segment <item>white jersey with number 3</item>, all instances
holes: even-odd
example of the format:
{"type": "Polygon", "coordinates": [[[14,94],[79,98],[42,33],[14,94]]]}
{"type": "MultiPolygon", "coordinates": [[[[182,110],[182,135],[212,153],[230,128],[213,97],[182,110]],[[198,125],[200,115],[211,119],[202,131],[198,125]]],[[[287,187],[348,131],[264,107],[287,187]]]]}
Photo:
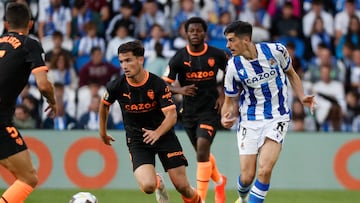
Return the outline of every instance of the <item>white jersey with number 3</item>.
{"type": "Polygon", "coordinates": [[[281,43],[260,43],[255,44],[258,56],[255,60],[248,60],[241,56],[236,56],[231,58],[228,63],[225,78],[225,94],[230,97],[236,97],[240,93],[240,119],[243,121],[249,121],[269,119],[275,119],[290,120],[290,109],[288,105],[288,101],[287,89],[289,84],[285,73],[289,68],[291,63],[291,59],[287,50],[281,43]]]}

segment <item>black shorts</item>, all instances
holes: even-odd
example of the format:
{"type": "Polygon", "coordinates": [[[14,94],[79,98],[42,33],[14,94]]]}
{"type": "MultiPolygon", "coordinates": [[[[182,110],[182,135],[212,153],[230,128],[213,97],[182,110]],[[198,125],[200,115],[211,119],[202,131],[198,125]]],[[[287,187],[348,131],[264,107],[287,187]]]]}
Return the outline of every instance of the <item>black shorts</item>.
{"type": "Polygon", "coordinates": [[[129,149],[130,157],[132,162],[133,172],[140,166],[144,164],[151,164],[155,166],[155,155],[157,154],[166,173],[168,169],[175,168],[181,166],[189,166],[186,158],[184,155],[183,150],[177,137],[175,134],[166,134],[161,137],[154,145],[147,144],[142,141],[142,139],[133,139],[129,136],[127,136],[127,144],[129,149]]]}
{"type": "Polygon", "coordinates": [[[19,152],[23,151],[27,149],[27,146],[19,131],[11,124],[0,124],[0,160],[4,159],[19,152]]]}
{"type": "Polygon", "coordinates": [[[215,114],[209,115],[203,115],[189,116],[183,117],[183,126],[193,146],[196,146],[196,142],[198,137],[202,137],[207,139],[212,143],[215,137],[219,124],[220,120],[220,116],[216,113],[215,114]]]}

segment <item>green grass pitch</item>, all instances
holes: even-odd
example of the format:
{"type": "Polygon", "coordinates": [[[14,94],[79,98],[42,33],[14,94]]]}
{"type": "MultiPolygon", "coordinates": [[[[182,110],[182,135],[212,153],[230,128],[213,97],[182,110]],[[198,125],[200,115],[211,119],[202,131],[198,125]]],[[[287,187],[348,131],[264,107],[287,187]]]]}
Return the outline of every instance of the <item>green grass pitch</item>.
{"type": "MultiPolygon", "coordinates": [[[[72,195],[80,191],[88,191],[97,196],[99,203],[156,203],[154,195],[147,195],[137,190],[114,190],[110,189],[88,190],[75,189],[70,190],[64,189],[36,189],[29,197],[25,203],[68,203],[72,195]]],[[[277,190],[273,189],[268,194],[265,203],[340,203],[356,203],[360,202],[360,191],[336,190],[277,190]]],[[[175,190],[170,190],[169,193],[171,203],[183,203],[180,196],[175,190]]],[[[236,200],[237,194],[235,190],[227,190],[227,202],[232,203],[236,200]]],[[[214,203],[214,191],[209,191],[206,203],[214,203]]],[[[0,190],[1,194],[4,190],[0,190]]]]}

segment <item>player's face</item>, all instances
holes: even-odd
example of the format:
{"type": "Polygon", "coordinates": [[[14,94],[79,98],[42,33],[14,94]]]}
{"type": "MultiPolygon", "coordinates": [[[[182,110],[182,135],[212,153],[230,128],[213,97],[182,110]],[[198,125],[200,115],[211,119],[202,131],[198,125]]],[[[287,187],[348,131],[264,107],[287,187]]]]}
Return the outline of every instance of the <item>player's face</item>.
{"type": "Polygon", "coordinates": [[[246,41],[245,37],[241,37],[241,38],[235,35],[235,33],[229,33],[227,34],[226,35],[227,43],[226,45],[227,47],[230,51],[233,56],[237,56],[240,55],[245,52],[246,48],[246,41]]]}
{"type": "Polygon", "coordinates": [[[132,52],[128,52],[126,53],[120,53],[119,56],[119,60],[124,73],[127,78],[133,78],[137,76],[141,71],[143,66],[144,58],[142,57],[138,57],[134,56],[132,52]]]}
{"type": "Polygon", "coordinates": [[[188,40],[191,45],[196,45],[203,44],[206,36],[206,34],[201,24],[199,23],[194,23],[189,25],[188,30],[186,33],[187,37],[188,40]]]}

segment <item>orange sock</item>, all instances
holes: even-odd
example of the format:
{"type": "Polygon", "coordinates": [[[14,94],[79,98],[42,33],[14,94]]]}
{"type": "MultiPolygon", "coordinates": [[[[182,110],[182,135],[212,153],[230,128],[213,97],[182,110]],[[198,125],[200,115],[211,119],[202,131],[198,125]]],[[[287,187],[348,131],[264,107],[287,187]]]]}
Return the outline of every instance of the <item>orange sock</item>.
{"type": "Polygon", "coordinates": [[[216,183],[219,184],[219,183],[221,179],[221,174],[218,169],[216,164],[216,160],[214,156],[211,154],[210,153],[209,159],[211,163],[212,167],[211,179],[216,183]]]}
{"type": "Polygon", "coordinates": [[[23,203],[28,196],[33,190],[33,187],[32,187],[25,183],[19,180],[16,180],[2,195],[1,200],[0,198],[0,203],[23,203]]]}
{"type": "Polygon", "coordinates": [[[182,197],[182,198],[184,202],[185,203],[201,203],[201,199],[198,193],[196,193],[198,192],[194,190],[194,194],[193,197],[189,198],[187,198],[183,196],[182,197]]]}
{"type": "Polygon", "coordinates": [[[197,165],[197,189],[198,193],[203,201],[205,201],[207,193],[209,183],[211,175],[211,167],[212,169],[211,162],[209,161],[207,162],[198,162],[197,165]]]}

